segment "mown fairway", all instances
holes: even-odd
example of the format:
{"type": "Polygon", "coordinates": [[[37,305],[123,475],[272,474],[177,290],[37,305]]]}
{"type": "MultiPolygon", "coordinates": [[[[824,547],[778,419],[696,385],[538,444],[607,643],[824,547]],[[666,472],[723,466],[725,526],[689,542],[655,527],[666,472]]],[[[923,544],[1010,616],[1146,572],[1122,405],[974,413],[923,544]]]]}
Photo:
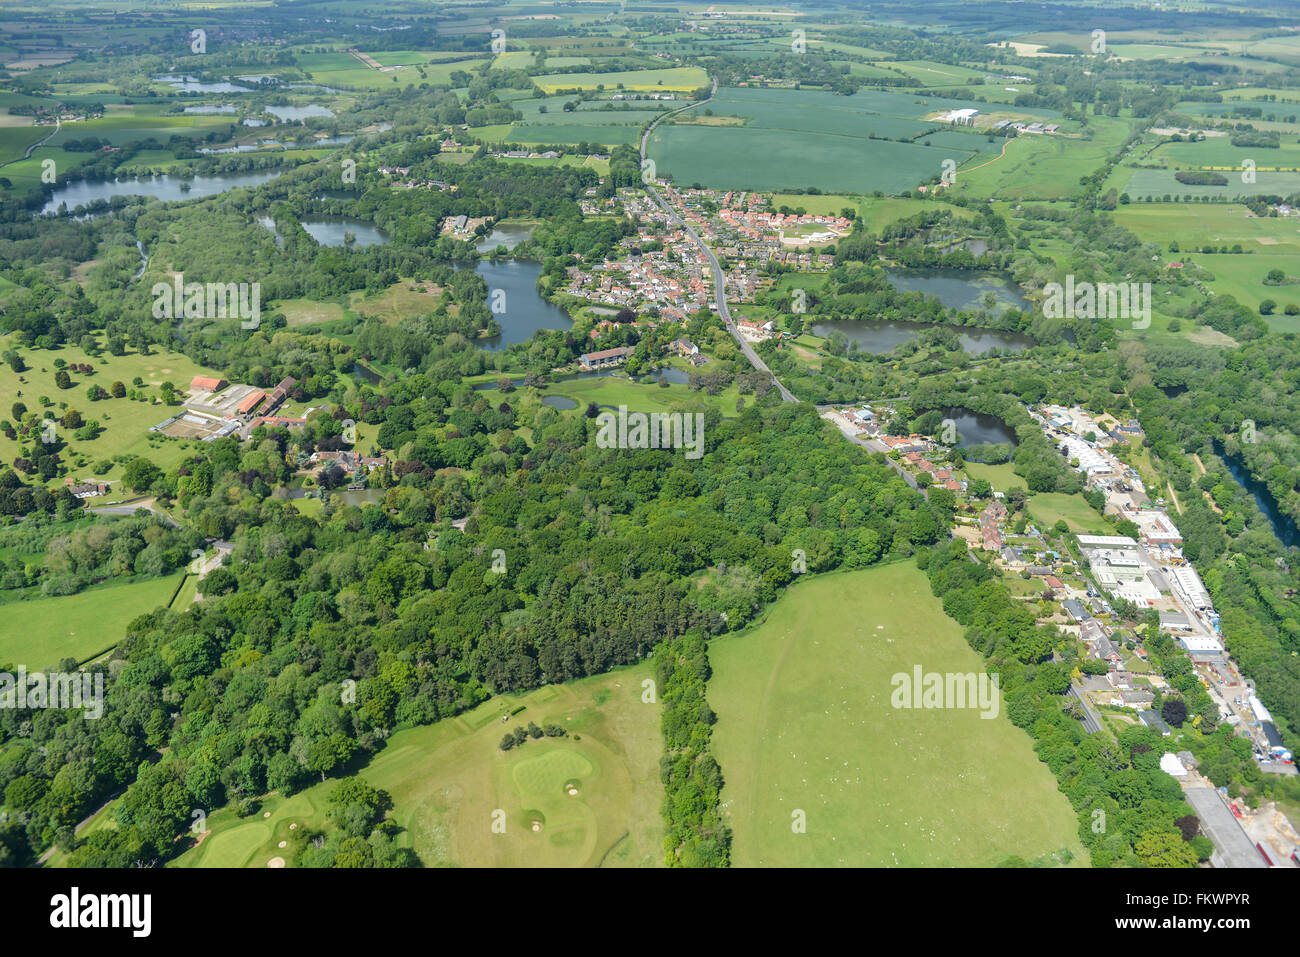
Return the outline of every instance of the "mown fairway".
{"type": "Polygon", "coordinates": [[[1001,713],[993,720],[982,719],[977,710],[902,710],[891,707],[891,676],[920,664],[926,672],[982,672],[982,659],[965,643],[959,626],[944,615],[922,571],[908,562],[807,580],[778,601],[760,627],[713,642],[709,702],[718,715],[713,746],[727,782],[722,797],[734,831],[733,863],[742,866],[991,866],[1014,854],[1029,860],[1068,848],[1076,865],[1086,863],[1072,809],[1032,750],[1029,738],[1001,713]],[[792,833],[792,813],[799,809],[807,814],[807,833],[792,833]]]}
{"type": "MultiPolygon", "coordinates": [[[[390,816],[405,829],[401,838],[427,866],[659,866],[662,862],[659,705],[642,703],[642,682],[654,673],[649,663],[564,685],[546,686],[523,696],[501,695],[458,717],[394,734],[383,751],[359,773],[373,786],[389,791],[396,805],[390,816]],[[505,731],[529,724],[559,723],[569,731],[568,737],[533,739],[506,753],[498,745],[505,731]],[[504,812],[504,833],[493,832],[493,812],[504,812]],[[523,706],[523,710],[503,723],[500,717],[523,706]]],[[[292,865],[303,830],[325,826],[328,794],[338,783],[332,779],[286,799],[273,794],[254,817],[240,820],[227,808],[209,817],[210,835],[176,861],[176,866],[264,867],[276,855],[292,865]]]]}

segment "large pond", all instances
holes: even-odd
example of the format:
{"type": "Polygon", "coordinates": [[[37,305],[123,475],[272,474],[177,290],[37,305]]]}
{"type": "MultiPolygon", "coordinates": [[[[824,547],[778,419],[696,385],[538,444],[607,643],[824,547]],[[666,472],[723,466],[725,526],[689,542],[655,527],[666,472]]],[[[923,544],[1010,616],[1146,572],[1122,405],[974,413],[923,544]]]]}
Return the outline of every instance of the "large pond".
{"type": "MultiPolygon", "coordinates": [[[[850,343],[857,343],[861,350],[874,354],[883,354],[891,352],[900,345],[918,337],[924,329],[935,328],[936,324],[901,321],[869,320],[824,320],[813,324],[812,333],[820,337],[828,337],[834,332],[842,332],[850,343]]],[[[1012,352],[1021,352],[1035,344],[1031,338],[1023,334],[971,327],[953,326],[939,326],[956,332],[964,353],[978,355],[996,349],[1012,352]]]]}
{"type": "Polygon", "coordinates": [[[330,110],[315,103],[307,106],[269,106],[264,109],[282,121],[296,121],[314,117],[332,117],[336,115],[330,110]]]}
{"type": "Polygon", "coordinates": [[[991,292],[997,299],[992,311],[997,315],[1009,308],[1028,311],[1032,306],[1011,281],[1001,276],[965,270],[941,269],[892,269],[886,271],[887,278],[896,290],[903,292],[915,291],[938,298],[946,307],[961,310],[974,310],[983,308],[983,297],[991,292]]]}
{"type": "Polygon", "coordinates": [[[943,410],[944,417],[955,422],[958,438],[957,446],[964,448],[974,445],[995,444],[1007,444],[1014,447],[1018,445],[1018,439],[1013,429],[997,416],[980,413],[961,407],[950,407],[943,410]]]}
{"type": "Polygon", "coordinates": [[[214,82],[201,82],[194,76],[160,75],[152,77],[153,81],[166,83],[181,92],[227,93],[244,92],[255,92],[251,87],[238,85],[226,81],[214,82]]]}
{"type": "Polygon", "coordinates": [[[352,248],[361,248],[388,243],[388,238],[373,225],[362,221],[345,217],[318,217],[300,221],[303,227],[320,245],[341,247],[346,245],[346,235],[350,232],[355,238],[352,248]]]}
{"type": "Polygon", "coordinates": [[[489,309],[497,302],[503,307],[499,312],[494,311],[494,317],[503,329],[501,335],[479,340],[478,344],[495,351],[528,340],[537,332],[543,330],[564,330],[572,327],[572,321],[563,310],[542,298],[535,287],[542,270],[541,264],[525,261],[490,262],[482,261],[475,269],[487,282],[489,309]]]}
{"type": "Polygon", "coordinates": [[[109,200],[117,196],[146,196],[169,202],[193,199],[219,194],[235,188],[258,186],[281,174],[279,170],[244,173],[201,175],[185,180],[163,174],[142,180],[128,179],[101,181],[76,181],[56,188],[42,210],[42,214],[56,213],[62,204],[66,203],[69,210],[99,200],[109,200]],[[188,189],[181,188],[188,183],[188,189]]]}
{"type": "Polygon", "coordinates": [[[529,239],[533,230],[531,226],[512,224],[501,224],[494,227],[490,234],[485,237],[475,246],[479,252],[492,252],[499,246],[503,246],[508,250],[512,250],[519,245],[529,239]]]}

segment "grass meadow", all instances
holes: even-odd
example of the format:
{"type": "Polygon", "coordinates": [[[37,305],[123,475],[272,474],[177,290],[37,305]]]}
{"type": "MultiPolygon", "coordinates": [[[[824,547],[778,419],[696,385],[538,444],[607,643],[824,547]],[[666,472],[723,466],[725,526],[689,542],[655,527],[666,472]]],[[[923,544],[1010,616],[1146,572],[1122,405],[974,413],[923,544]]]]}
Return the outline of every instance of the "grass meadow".
{"type": "Polygon", "coordinates": [[[809,579],[782,596],[760,626],[712,642],[709,702],[718,715],[713,746],[727,781],[722,798],[734,832],[733,861],[737,866],[992,866],[1014,854],[1030,860],[1068,849],[1075,865],[1086,864],[1073,811],[1046,766],[1037,760],[1028,737],[1002,714],[988,721],[975,710],[904,710],[891,707],[891,677],[920,664],[926,672],[980,673],[984,664],[930,592],[925,575],[909,562],[809,579]],[[806,833],[793,832],[794,811],[806,813],[806,833]]]}

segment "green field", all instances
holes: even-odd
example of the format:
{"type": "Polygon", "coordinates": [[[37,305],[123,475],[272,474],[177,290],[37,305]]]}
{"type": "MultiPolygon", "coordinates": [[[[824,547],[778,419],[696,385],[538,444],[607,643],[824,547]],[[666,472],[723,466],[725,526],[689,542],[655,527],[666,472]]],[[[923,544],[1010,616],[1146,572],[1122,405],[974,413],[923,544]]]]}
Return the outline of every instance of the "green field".
{"type": "MultiPolygon", "coordinates": [[[[743,127],[671,123],[656,128],[648,147],[660,170],[671,174],[680,185],[698,182],[709,187],[781,190],[814,186],[827,192],[901,193],[927,179],[939,177],[950,159],[959,170],[983,164],[994,158],[1001,144],[976,133],[951,129],[930,119],[947,111],[973,105],[972,101],[868,90],[849,96],[806,90],[750,88],[731,88],[720,91],[708,107],[716,115],[742,118],[743,127]],[[748,158],[740,170],[719,160],[730,155],[748,158]]],[[[1053,117],[1051,110],[1016,111],[1007,115],[1053,117]]]]}
{"type": "Polygon", "coordinates": [[[1112,215],[1116,222],[1132,231],[1142,240],[1165,248],[1170,240],[1178,241],[1182,252],[1190,254],[1208,243],[1216,246],[1241,244],[1244,250],[1253,253],[1300,253],[1300,221],[1292,217],[1256,217],[1245,205],[1209,203],[1140,203],[1117,207],[1112,215]]]}
{"type": "Polygon", "coordinates": [[[671,92],[676,91],[690,91],[710,85],[707,73],[699,67],[681,67],[655,70],[636,70],[611,73],[579,73],[544,75],[533,78],[536,85],[546,93],[552,93],[564,89],[594,89],[671,92]]]}
{"type": "MultiPolygon", "coordinates": [[[[563,685],[546,686],[522,696],[502,695],[459,717],[395,733],[380,754],[359,773],[372,785],[390,792],[395,806],[391,816],[404,830],[401,840],[415,851],[425,866],[658,866],[662,860],[659,705],[642,703],[642,682],[654,672],[648,663],[563,685]],[[497,747],[503,732],[520,724],[558,722],[571,732],[566,737],[531,740],[507,753],[497,747]],[[504,812],[504,834],[492,831],[494,811],[504,812]],[[522,706],[524,710],[503,724],[500,716],[522,706]]],[[[337,782],[331,780],[288,798],[272,795],[255,816],[240,821],[229,808],[209,816],[210,835],[178,859],[175,866],[263,867],[277,855],[292,865],[295,831],[324,826],[327,795],[337,782]]]]}
{"type": "Polygon", "coordinates": [[[1101,166],[1129,134],[1129,120],[1089,116],[1089,126],[1094,132],[1092,140],[1071,136],[1021,134],[1006,144],[1005,154],[975,169],[958,170],[956,188],[959,194],[1000,199],[1065,199],[1079,191],[1079,180],[1101,166]]]}
{"type": "MultiPolygon", "coordinates": [[[[150,443],[149,428],[176,414],[181,407],[114,397],[91,403],[86,392],[92,382],[107,391],[114,381],[121,380],[129,391],[136,376],[145,382],[144,390],[151,399],[157,397],[162,381],[171,381],[183,397],[194,375],[215,375],[180,353],[158,352],[146,357],[134,352],[118,357],[105,354],[93,359],[77,346],[66,346],[56,352],[19,349],[30,368],[19,377],[8,373],[0,379],[0,416],[8,418],[13,403],[21,399],[31,411],[44,412],[57,420],[68,409],[78,409],[85,421],[98,421],[104,429],[96,439],[78,441],[70,428],[58,434],[71,447],[60,454],[74,476],[116,479],[115,474],[97,475],[92,467],[96,462],[118,455],[146,455],[156,464],[165,469],[183,457],[185,446],[177,441],[154,438],[156,445],[150,443]],[[57,388],[53,360],[57,357],[69,363],[88,363],[95,368],[94,376],[72,373],[72,387],[65,390],[57,388]],[[46,411],[38,401],[42,395],[54,402],[46,411]]],[[[9,440],[0,434],[0,461],[8,462],[19,455],[23,442],[9,440]]],[[[9,348],[12,337],[0,337],[0,348],[9,348]]]]}
{"type": "Polygon", "coordinates": [[[1048,769],[1034,756],[1029,738],[1002,714],[985,721],[976,710],[904,710],[891,707],[891,677],[920,664],[926,672],[982,673],[983,663],[931,594],[924,574],[909,563],[820,577],[799,584],[773,607],[765,622],[752,630],[715,641],[710,650],[713,672],[708,695],[718,716],[713,746],[727,782],[722,798],[734,832],[733,862],[738,866],[992,866],[1014,854],[1030,860],[1068,848],[1076,865],[1086,864],[1074,814],[1048,769]],[[806,812],[807,833],[792,833],[794,811],[806,812]]]}
{"type": "Polygon", "coordinates": [[[0,605],[0,663],[25,666],[29,669],[49,667],[68,657],[83,661],[110,649],[123,639],[126,625],[133,619],[171,601],[182,576],[178,573],[167,577],[94,589],[71,595],[37,599],[0,605]]]}
{"type": "Polygon", "coordinates": [[[1027,506],[1028,513],[1041,528],[1051,528],[1057,521],[1064,519],[1072,532],[1079,534],[1114,534],[1113,529],[1080,495],[1060,493],[1039,492],[1032,495],[1027,506]]]}

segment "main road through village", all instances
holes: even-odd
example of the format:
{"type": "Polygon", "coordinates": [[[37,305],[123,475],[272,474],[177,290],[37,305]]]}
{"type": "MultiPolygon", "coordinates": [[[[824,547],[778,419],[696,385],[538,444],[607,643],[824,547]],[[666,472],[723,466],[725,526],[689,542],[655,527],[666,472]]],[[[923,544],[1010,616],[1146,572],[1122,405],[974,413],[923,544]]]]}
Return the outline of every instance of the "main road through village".
{"type": "MultiPolygon", "coordinates": [[[[649,193],[664,210],[672,221],[681,226],[702,251],[709,262],[713,273],[717,310],[725,325],[752,366],[756,369],[768,374],[785,402],[798,402],[758,355],[751,344],[741,333],[731,320],[726,299],[725,276],[713,251],[660,195],[653,178],[643,176],[643,181],[649,193]]],[[[655,127],[665,118],[702,105],[712,100],[717,91],[717,79],[714,77],[712,89],[708,97],[682,108],[664,114],[654,120],[646,129],[641,139],[640,150],[642,170],[646,169],[646,153],[648,140],[655,127]]]]}

